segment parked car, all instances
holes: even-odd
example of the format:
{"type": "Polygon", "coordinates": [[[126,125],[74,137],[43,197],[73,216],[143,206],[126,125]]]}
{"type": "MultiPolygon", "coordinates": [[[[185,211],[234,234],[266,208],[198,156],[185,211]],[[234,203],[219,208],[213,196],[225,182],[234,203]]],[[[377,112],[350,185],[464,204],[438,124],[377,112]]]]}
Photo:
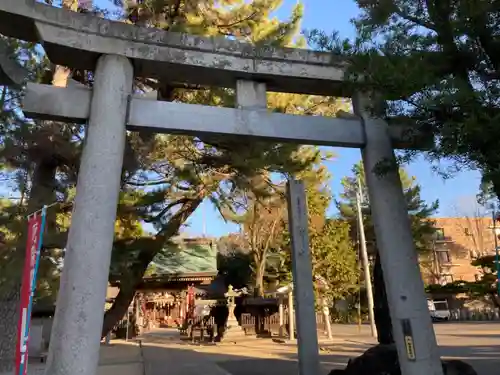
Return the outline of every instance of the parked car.
{"type": "Polygon", "coordinates": [[[449,309],[448,302],[445,300],[432,300],[428,299],[427,302],[428,302],[428,306],[432,320],[435,321],[446,321],[450,320],[451,316],[451,313],[449,309]]]}

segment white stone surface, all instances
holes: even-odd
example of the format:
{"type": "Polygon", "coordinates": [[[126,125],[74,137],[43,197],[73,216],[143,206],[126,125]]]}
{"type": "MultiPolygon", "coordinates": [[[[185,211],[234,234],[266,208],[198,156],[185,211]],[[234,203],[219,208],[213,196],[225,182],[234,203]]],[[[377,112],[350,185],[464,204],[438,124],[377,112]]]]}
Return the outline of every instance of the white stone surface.
{"type": "Polygon", "coordinates": [[[360,95],[353,98],[354,111],[365,121],[366,145],[362,151],[362,155],[377,243],[377,247],[379,251],[390,308],[395,341],[403,375],[443,375],[435,337],[427,304],[416,251],[401,182],[397,168],[380,172],[380,163],[396,164],[395,157],[388,134],[386,121],[368,118],[367,100],[360,95]],[[405,320],[410,321],[416,358],[412,361],[407,354],[402,325],[405,320]]]}
{"type": "Polygon", "coordinates": [[[34,2],[29,3],[18,0],[1,0],[0,5],[0,33],[9,36],[32,41],[42,41],[46,52],[53,63],[71,67],[91,70],[95,69],[95,63],[100,54],[116,54],[132,59],[138,76],[147,76],[184,82],[229,87],[234,87],[237,79],[265,80],[269,90],[276,91],[331,95],[335,92],[341,94],[341,89],[338,85],[343,79],[346,62],[339,58],[335,60],[330,53],[323,53],[301,49],[277,48],[270,45],[254,45],[219,37],[202,37],[140,27],[102,19],[89,14],[81,14],[34,2]]]}
{"type": "Polygon", "coordinates": [[[22,104],[24,115],[35,119],[84,123],[88,120],[90,113],[90,106],[92,98],[92,90],[87,87],[72,86],[70,87],[58,87],[50,85],[45,85],[28,82],[22,104]]]}
{"type": "Polygon", "coordinates": [[[134,130],[147,129],[162,133],[174,133],[192,135],[239,135],[278,141],[296,142],[306,144],[312,144],[331,145],[347,147],[360,147],[363,142],[362,130],[359,120],[347,120],[335,118],[292,115],[268,112],[264,110],[249,110],[241,108],[237,109],[138,99],[133,99],[131,104],[129,122],[129,129],[134,130]]]}
{"type": "Polygon", "coordinates": [[[289,339],[294,341],[295,337],[295,305],[294,300],[293,289],[292,288],[288,288],[288,303],[289,325],[289,339]]]}
{"type": "MultiPolygon", "coordinates": [[[[238,135],[301,143],[348,147],[362,147],[364,143],[363,127],[360,120],[356,117],[338,118],[315,116],[301,116],[266,112],[265,107],[259,109],[254,106],[237,109],[158,101],[140,96],[134,96],[131,101],[129,117],[127,122],[129,130],[151,130],[162,133],[229,135],[238,135]],[[169,118],[168,122],[163,120],[169,118]]],[[[27,117],[42,119],[85,123],[90,113],[91,90],[84,87],[59,88],[54,86],[28,83],[22,109],[27,117]]],[[[389,132],[396,147],[402,142],[404,146],[403,130],[396,126],[390,126],[389,132]]]]}
{"type": "Polygon", "coordinates": [[[125,141],[125,123],[129,96],[132,90],[133,70],[131,63],[123,57],[108,55],[100,58],[96,71],[87,138],[80,166],[75,202],[66,250],[65,261],[49,349],[46,375],[96,375],[99,358],[99,348],[114,231],[114,225],[116,214],[125,141]]]}
{"type": "Polygon", "coordinates": [[[318,347],[318,340],[312,270],[308,233],[308,223],[307,202],[304,182],[296,180],[289,180],[287,185],[289,229],[291,241],[292,267],[295,299],[296,303],[296,320],[298,341],[299,375],[320,375],[318,347]]]}

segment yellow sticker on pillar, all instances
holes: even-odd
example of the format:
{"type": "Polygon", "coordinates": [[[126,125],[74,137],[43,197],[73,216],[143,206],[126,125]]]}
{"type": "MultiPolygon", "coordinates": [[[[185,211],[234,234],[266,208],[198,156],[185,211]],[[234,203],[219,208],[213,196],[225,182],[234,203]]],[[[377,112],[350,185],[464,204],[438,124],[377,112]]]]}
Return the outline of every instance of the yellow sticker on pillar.
{"type": "Polygon", "coordinates": [[[409,336],[405,336],[405,345],[408,359],[413,361],[416,359],[414,346],[413,342],[413,338],[409,336]]]}
{"type": "Polygon", "coordinates": [[[411,323],[409,319],[404,319],[400,322],[402,323],[402,328],[404,337],[405,347],[407,355],[408,360],[413,361],[417,360],[416,359],[416,354],[413,337],[411,323]]]}

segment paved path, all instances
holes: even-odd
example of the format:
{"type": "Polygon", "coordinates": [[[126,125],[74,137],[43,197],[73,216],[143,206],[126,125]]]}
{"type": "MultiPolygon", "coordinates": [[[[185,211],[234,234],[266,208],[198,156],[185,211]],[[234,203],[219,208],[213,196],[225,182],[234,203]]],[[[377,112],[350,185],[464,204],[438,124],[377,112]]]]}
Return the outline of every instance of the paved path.
{"type": "MultiPolygon", "coordinates": [[[[267,339],[244,339],[233,345],[192,345],[186,342],[180,342],[175,330],[157,330],[144,337],[143,348],[146,375],[199,375],[201,371],[205,375],[290,375],[297,374],[296,347],[295,343],[277,343],[267,339]]],[[[500,374],[500,323],[446,323],[434,325],[442,356],[446,358],[461,359],[473,365],[480,375],[500,374]]],[[[349,359],[358,355],[375,343],[369,336],[369,327],[363,326],[360,333],[357,326],[334,325],[335,340],[320,343],[322,375],[326,375],[332,368],[343,368],[349,359]]]]}
{"type": "MultiPolygon", "coordinates": [[[[101,344],[99,365],[97,375],[144,375],[143,360],[141,350],[138,344],[133,342],[127,342],[120,340],[113,340],[112,344],[108,346],[101,344]]],[[[43,375],[45,370],[45,365],[35,361],[30,361],[28,367],[28,375],[43,375]]]]}
{"type": "Polygon", "coordinates": [[[140,346],[136,343],[132,342],[127,342],[120,340],[113,340],[111,346],[101,345],[100,358],[97,375],[144,375],[144,369],[143,358],[140,346]]]}
{"type": "MultiPolygon", "coordinates": [[[[459,359],[468,362],[475,368],[479,375],[485,375],[500,374],[500,323],[482,322],[464,322],[462,323],[439,323],[434,325],[437,339],[440,348],[441,356],[448,359],[459,359]]],[[[363,326],[360,334],[356,326],[337,326],[336,329],[338,335],[344,338],[344,343],[340,345],[325,345],[332,353],[325,354],[326,358],[344,355],[350,353],[356,354],[362,351],[375,341],[369,337],[369,327],[363,326]]]]}

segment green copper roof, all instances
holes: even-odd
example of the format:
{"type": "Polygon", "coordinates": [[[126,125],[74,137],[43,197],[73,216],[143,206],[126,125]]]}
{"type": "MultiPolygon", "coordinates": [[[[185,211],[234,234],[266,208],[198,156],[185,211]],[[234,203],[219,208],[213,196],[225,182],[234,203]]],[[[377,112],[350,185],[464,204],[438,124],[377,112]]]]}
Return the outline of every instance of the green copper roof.
{"type": "Polygon", "coordinates": [[[178,274],[206,272],[217,272],[217,249],[214,242],[213,246],[209,240],[198,241],[190,240],[184,240],[176,244],[166,247],[162,253],[156,256],[150,268],[150,272],[157,275],[178,274]]]}

